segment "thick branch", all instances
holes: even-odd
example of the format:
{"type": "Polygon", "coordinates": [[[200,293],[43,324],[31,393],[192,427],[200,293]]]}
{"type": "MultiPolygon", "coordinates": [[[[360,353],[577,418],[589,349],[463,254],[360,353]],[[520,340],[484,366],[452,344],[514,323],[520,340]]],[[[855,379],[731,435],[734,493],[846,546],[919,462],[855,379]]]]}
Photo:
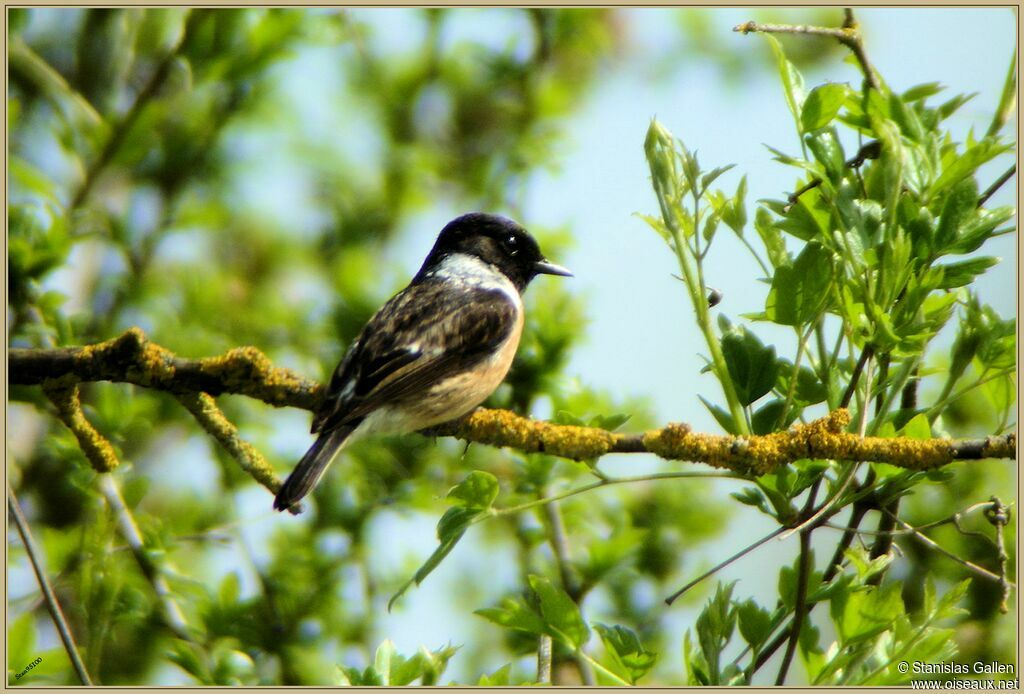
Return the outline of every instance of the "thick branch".
{"type": "Polygon", "coordinates": [[[96,345],[55,349],[10,349],[8,360],[10,385],[41,385],[48,381],[63,381],[69,386],[79,382],[106,381],[126,383],[178,393],[206,392],[212,395],[231,393],[246,395],[276,406],[291,406],[309,410],[315,406],[320,386],[314,381],[303,379],[287,369],[274,368],[264,354],[252,347],[235,348],[221,356],[195,360],[183,359],[162,347],[149,341],[140,329],[133,327],[117,338],[96,345]]]}
{"type": "MultiPolygon", "coordinates": [[[[752,475],[766,474],[781,465],[803,459],[883,462],[908,469],[927,470],[958,460],[997,458],[1015,459],[1016,433],[976,440],[879,438],[862,438],[847,432],[849,413],[839,409],[823,419],[768,435],[736,437],[695,433],[686,425],[674,424],[642,434],[621,434],[595,428],[554,424],[525,418],[508,411],[480,409],[468,416],[425,432],[431,435],[451,436],[472,442],[512,448],[528,453],[539,452],[577,460],[593,460],[610,453],[652,453],[666,459],[693,461],[752,475]]],[[[110,341],[86,347],[54,349],[10,349],[9,354],[9,376],[11,385],[42,385],[68,388],[79,382],[102,381],[122,382],[183,394],[204,392],[214,395],[230,393],[250,396],[272,405],[314,409],[321,394],[321,386],[286,369],[274,368],[267,357],[253,347],[234,348],[221,356],[192,360],[184,359],[147,340],[141,330],[134,328],[110,341]]]]}

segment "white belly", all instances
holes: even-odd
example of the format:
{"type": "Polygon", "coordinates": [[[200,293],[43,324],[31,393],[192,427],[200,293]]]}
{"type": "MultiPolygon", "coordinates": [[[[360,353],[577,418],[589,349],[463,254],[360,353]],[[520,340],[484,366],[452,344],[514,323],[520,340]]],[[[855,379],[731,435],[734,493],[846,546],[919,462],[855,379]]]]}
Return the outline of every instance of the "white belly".
{"type": "Polygon", "coordinates": [[[377,433],[408,433],[455,419],[467,414],[489,397],[503,381],[511,366],[520,341],[524,320],[523,312],[520,308],[517,321],[507,338],[493,355],[469,371],[449,377],[431,386],[418,398],[379,408],[367,416],[352,435],[359,436],[377,433]]]}

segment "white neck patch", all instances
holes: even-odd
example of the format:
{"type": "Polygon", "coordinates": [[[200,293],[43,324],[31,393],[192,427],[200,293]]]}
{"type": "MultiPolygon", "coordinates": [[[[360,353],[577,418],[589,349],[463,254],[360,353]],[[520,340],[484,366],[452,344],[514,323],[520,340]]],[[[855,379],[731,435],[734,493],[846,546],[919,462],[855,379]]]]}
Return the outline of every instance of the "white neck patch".
{"type": "Polygon", "coordinates": [[[502,291],[517,305],[521,306],[522,302],[520,295],[513,283],[497,268],[475,256],[462,253],[454,253],[444,258],[437,268],[430,272],[430,276],[482,288],[502,291]]]}

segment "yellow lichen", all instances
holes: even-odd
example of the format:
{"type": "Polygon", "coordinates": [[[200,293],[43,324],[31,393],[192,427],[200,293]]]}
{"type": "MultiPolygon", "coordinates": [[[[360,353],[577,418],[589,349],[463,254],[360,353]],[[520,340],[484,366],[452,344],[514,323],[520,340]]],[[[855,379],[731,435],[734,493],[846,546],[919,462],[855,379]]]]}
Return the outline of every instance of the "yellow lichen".
{"type": "Polygon", "coordinates": [[[506,410],[478,410],[453,424],[452,435],[468,440],[489,445],[510,447],[526,452],[540,452],[577,460],[593,459],[608,453],[614,445],[615,435],[605,430],[567,425],[560,425],[528,419],[506,410]]]}
{"type": "Polygon", "coordinates": [[[205,393],[184,393],[175,395],[178,399],[193,415],[203,428],[221,444],[236,461],[242,469],[259,483],[276,494],[282,483],[270,465],[258,450],[239,436],[237,428],[226,418],[212,397],[205,393]]]}
{"type": "Polygon", "coordinates": [[[120,464],[112,445],[88,422],[82,411],[77,386],[67,386],[60,378],[43,382],[43,390],[56,407],[59,419],[72,432],[85,456],[95,470],[100,473],[106,473],[115,469],[120,464]]]}

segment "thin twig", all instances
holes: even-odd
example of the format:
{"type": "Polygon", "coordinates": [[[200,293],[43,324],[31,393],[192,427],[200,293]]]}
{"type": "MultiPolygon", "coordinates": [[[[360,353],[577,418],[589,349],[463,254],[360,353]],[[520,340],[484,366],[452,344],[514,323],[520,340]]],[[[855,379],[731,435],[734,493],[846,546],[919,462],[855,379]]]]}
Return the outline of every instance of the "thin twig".
{"type": "Polygon", "coordinates": [[[985,512],[986,517],[995,527],[997,554],[999,565],[999,577],[1002,590],[1002,598],[1000,604],[1000,612],[1004,614],[1008,613],[1008,600],[1012,584],[1007,577],[1008,556],[1005,547],[1003,532],[1009,521],[1009,509],[994,495],[991,499],[991,505],[985,512]]]}
{"type": "Polygon", "coordinates": [[[859,529],[856,525],[849,524],[844,526],[833,523],[823,523],[822,526],[830,529],[856,533],[869,536],[890,536],[894,537],[912,534],[944,525],[953,524],[961,534],[975,536],[985,540],[995,545],[994,541],[983,533],[976,531],[967,530],[960,525],[961,518],[978,510],[993,508],[993,502],[986,501],[973,504],[964,509],[944,518],[921,525],[913,526],[908,529],[895,529],[884,531],[875,531],[859,529]]]}
{"type": "Polygon", "coordinates": [[[98,480],[98,486],[114,516],[120,533],[125,540],[132,554],[146,579],[153,588],[161,604],[163,619],[166,625],[177,637],[187,641],[192,641],[193,637],[189,630],[183,614],[161,569],[152,559],[145,549],[143,538],[131,512],[128,508],[114,479],[110,474],[101,474],[98,480]]]}
{"type": "Polygon", "coordinates": [[[804,25],[772,24],[764,24],[751,21],[736,26],[733,30],[745,34],[752,32],[765,33],[777,33],[811,35],[832,38],[838,41],[850,50],[860,64],[868,87],[877,90],[879,83],[874,70],[870,63],[863,45],[863,41],[851,9],[847,8],[845,11],[843,27],[839,28],[804,25]]]}
{"type": "MultiPolygon", "coordinates": [[[[1004,576],[1002,577],[986,569],[960,557],[946,549],[930,538],[916,530],[902,519],[896,518],[896,522],[906,529],[911,531],[909,534],[919,541],[951,559],[976,574],[1003,585],[1005,581],[1010,587],[1015,587],[1015,584],[1006,580],[1004,576]]],[[[885,508],[879,509],[884,513],[889,513],[885,508]]]]}
{"type": "MultiPolygon", "coordinates": [[[[770,643],[759,651],[756,659],[749,668],[748,679],[755,672],[766,664],[780,647],[787,642],[794,626],[794,622],[791,617],[789,622],[776,636],[770,643]]],[[[822,576],[822,583],[828,583],[836,576],[841,568],[843,556],[857,534],[852,531],[844,534],[822,576]]],[[[851,528],[856,528],[870,508],[866,505],[863,499],[855,499],[849,524],[851,528]]],[[[838,513],[840,509],[836,508],[824,518],[818,521],[816,527],[824,524],[831,517],[838,513]]],[[[808,606],[807,613],[811,612],[817,603],[808,606]]]]}
{"type": "Polygon", "coordinates": [[[981,208],[998,190],[1003,185],[1016,173],[1016,165],[1014,164],[1005,172],[988,188],[981,195],[977,203],[977,207],[981,208]]]}
{"type": "Polygon", "coordinates": [[[119,123],[115,126],[96,159],[89,165],[82,183],[71,202],[70,209],[75,210],[85,201],[97,179],[119,150],[147,104],[157,93],[168,77],[175,60],[197,27],[199,22],[211,12],[205,9],[196,9],[191,11],[185,22],[181,36],[175,46],[167,53],[119,123]]]}
{"type": "MultiPolygon", "coordinates": [[[[812,569],[811,534],[815,527],[805,522],[800,525],[800,548],[794,611],[790,636],[776,680],[776,687],[784,684],[798,644],[800,633],[808,612],[806,601],[809,581],[812,569]]],[[[822,478],[820,476],[810,489],[801,515],[806,516],[814,506],[822,478]]]]}
{"type": "Polygon", "coordinates": [[[551,684],[552,670],[552,637],[546,634],[540,634],[538,642],[537,669],[537,677],[536,682],[539,684],[551,684]]]}
{"type": "Polygon", "coordinates": [[[768,534],[749,545],[713,567],[696,578],[690,581],[677,591],[665,599],[665,604],[670,605],[677,599],[704,580],[720,571],[735,561],[741,558],[787,530],[786,526],[781,526],[768,534]]]}
{"type": "MultiPolygon", "coordinates": [[[[548,531],[548,537],[560,574],[563,587],[571,599],[579,605],[582,595],[582,586],[572,567],[567,536],[558,503],[548,503],[543,506],[544,515],[548,531]]],[[[582,683],[587,686],[592,686],[596,684],[593,668],[581,650],[575,654],[575,658],[582,683]]]]}
{"type": "Polygon", "coordinates": [[[839,407],[844,408],[848,407],[855,393],[859,383],[860,376],[868,359],[873,355],[873,346],[869,344],[864,347],[851,375],[850,381],[841,399],[839,407]]]}
{"type": "Polygon", "coordinates": [[[809,575],[811,570],[810,531],[806,530],[800,533],[800,550],[794,612],[787,646],[775,682],[775,686],[781,686],[785,683],[799,640],[799,636],[808,611],[806,601],[809,575]]]}
{"type": "Polygon", "coordinates": [[[13,489],[8,482],[7,489],[9,509],[42,592],[49,612],[63,644],[65,650],[82,684],[88,686],[93,685],[77,648],[76,643],[42,565],[42,557],[35,544],[28,524],[23,514],[13,489]]]}

